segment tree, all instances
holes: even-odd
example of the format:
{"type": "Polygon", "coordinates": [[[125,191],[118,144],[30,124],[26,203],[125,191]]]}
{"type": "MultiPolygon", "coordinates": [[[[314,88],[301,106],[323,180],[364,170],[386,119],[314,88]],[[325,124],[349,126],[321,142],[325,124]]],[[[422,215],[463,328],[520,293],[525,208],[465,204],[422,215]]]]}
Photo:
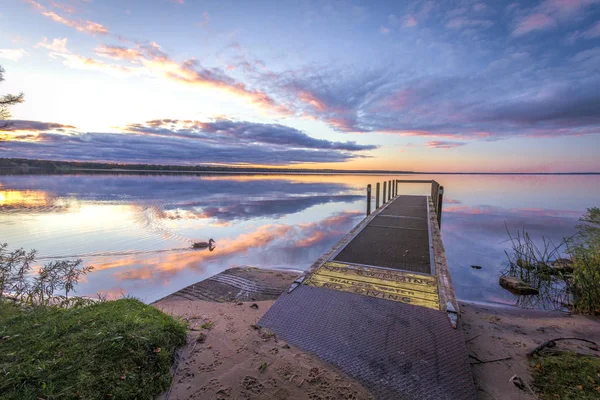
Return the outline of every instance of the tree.
{"type": "MultiPolygon", "coordinates": [[[[11,125],[10,122],[2,122],[10,118],[10,114],[9,107],[19,103],[23,102],[24,97],[23,92],[17,95],[8,94],[0,96],[0,130],[5,130],[11,125]]],[[[5,70],[0,66],[0,82],[4,81],[4,74],[5,70]]]]}

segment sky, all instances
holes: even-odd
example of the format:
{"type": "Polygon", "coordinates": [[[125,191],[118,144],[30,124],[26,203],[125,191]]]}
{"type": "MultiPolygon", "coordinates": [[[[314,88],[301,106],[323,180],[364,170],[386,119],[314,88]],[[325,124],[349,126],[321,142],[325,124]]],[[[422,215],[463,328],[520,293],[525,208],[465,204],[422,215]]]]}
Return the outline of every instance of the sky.
{"type": "Polygon", "coordinates": [[[60,160],[193,165],[200,164],[457,172],[600,172],[600,0],[478,1],[320,1],[67,0],[0,0],[0,64],[5,70],[0,94],[25,92],[25,102],[12,108],[12,126],[0,134],[0,156],[60,160]]]}

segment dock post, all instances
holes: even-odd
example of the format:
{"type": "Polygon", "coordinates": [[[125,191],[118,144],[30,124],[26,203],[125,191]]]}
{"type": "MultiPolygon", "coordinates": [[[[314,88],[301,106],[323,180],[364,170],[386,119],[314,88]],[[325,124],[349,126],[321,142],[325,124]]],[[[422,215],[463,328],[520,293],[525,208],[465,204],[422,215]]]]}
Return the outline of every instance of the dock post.
{"type": "Polygon", "coordinates": [[[398,195],[398,180],[394,180],[394,192],[396,198],[398,195]]]}
{"type": "Polygon", "coordinates": [[[388,195],[387,199],[388,201],[391,200],[391,193],[392,191],[391,180],[388,180],[388,195]]]}
{"type": "Polygon", "coordinates": [[[381,183],[377,182],[376,187],[376,209],[380,208],[379,207],[380,197],[380,184],[381,183]]]}
{"type": "Polygon", "coordinates": [[[367,187],[367,206],[366,215],[369,216],[371,212],[371,184],[368,184],[367,187]]]}
{"type": "Polygon", "coordinates": [[[386,203],[387,202],[386,191],[386,186],[387,182],[385,180],[383,183],[383,190],[382,205],[386,203]]]}
{"type": "Polygon", "coordinates": [[[438,225],[441,229],[442,210],[443,204],[443,200],[444,188],[445,187],[441,186],[439,188],[438,194],[437,213],[438,225]]]}

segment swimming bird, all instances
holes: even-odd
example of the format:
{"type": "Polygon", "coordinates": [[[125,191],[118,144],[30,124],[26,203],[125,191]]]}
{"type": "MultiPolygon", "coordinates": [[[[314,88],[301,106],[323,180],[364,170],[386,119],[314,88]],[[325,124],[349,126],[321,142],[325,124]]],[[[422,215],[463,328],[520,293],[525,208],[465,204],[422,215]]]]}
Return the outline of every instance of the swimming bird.
{"type": "Polygon", "coordinates": [[[192,247],[196,249],[200,249],[209,248],[210,250],[214,249],[214,246],[215,242],[212,238],[207,242],[194,242],[192,245],[192,247]]]}

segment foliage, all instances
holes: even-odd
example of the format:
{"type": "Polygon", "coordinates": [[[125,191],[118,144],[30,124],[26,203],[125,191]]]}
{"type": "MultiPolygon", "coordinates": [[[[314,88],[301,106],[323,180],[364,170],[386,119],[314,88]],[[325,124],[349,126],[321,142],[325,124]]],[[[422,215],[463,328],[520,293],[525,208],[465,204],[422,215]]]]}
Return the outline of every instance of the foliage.
{"type": "Polygon", "coordinates": [[[0,244],[0,298],[7,295],[28,303],[42,305],[56,304],[61,305],[72,305],[73,302],[69,299],[69,293],[73,291],[81,277],[93,269],[93,266],[81,266],[82,260],[69,261],[65,260],[51,262],[39,268],[36,274],[32,275],[32,265],[35,261],[35,249],[28,253],[21,249],[7,252],[7,244],[0,244]],[[60,291],[65,295],[56,295],[56,291],[60,291]]]}
{"type": "Polygon", "coordinates": [[[600,358],[589,356],[585,356],[570,352],[564,352],[562,353],[547,355],[535,359],[535,364],[532,370],[533,374],[533,385],[540,393],[540,399],[584,400],[600,398],[600,358]]]}
{"type": "Polygon", "coordinates": [[[568,253],[570,254],[574,267],[573,281],[570,289],[573,294],[573,300],[575,311],[582,313],[591,313],[600,312],[600,208],[595,207],[589,209],[585,215],[580,219],[581,224],[577,226],[578,234],[568,243],[568,253]]]}
{"type": "MultiPolygon", "coordinates": [[[[21,93],[17,95],[11,95],[9,94],[0,96],[0,121],[8,119],[10,117],[10,113],[8,108],[13,105],[23,102],[24,95],[21,93]]],[[[0,82],[4,81],[4,74],[5,70],[0,66],[0,82]]],[[[0,122],[0,130],[6,129],[11,125],[8,123],[4,123],[0,122]]]]}
{"type": "Polygon", "coordinates": [[[20,307],[10,302],[0,299],[0,391],[2,399],[54,399],[59,398],[108,399],[151,399],[168,388],[171,380],[170,370],[175,350],[184,344],[186,339],[185,325],[153,307],[132,299],[102,302],[83,307],[66,309],[53,307],[20,307]]]}

